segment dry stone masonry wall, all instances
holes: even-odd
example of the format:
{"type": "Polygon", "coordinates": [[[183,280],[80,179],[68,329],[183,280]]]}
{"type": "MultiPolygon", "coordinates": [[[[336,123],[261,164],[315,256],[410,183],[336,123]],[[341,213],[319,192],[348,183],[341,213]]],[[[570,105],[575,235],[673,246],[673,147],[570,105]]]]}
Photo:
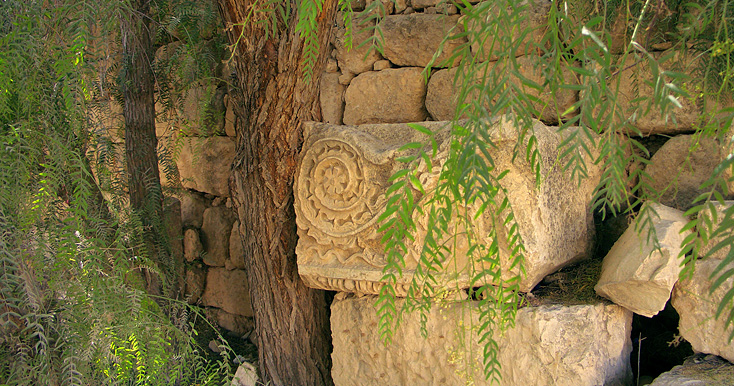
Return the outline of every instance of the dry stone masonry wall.
{"type": "MultiPolygon", "coordinates": [[[[383,209],[390,176],[402,166],[396,159],[401,145],[424,139],[405,123],[419,122],[436,133],[439,152],[432,171],[423,166],[418,177],[428,190],[437,185],[438,170],[448,156],[450,120],[455,118],[457,103],[457,61],[446,61],[465,43],[477,61],[496,69],[506,68],[509,59],[487,54],[490,42],[467,41],[465,37],[447,40],[440,55],[433,57],[447,33],[460,36],[464,24],[455,5],[439,0],[399,0],[384,2],[382,54],[359,43],[373,36],[374,20],[357,19],[352,48],[346,47],[346,30],[339,14],[328,60],[320,81],[320,122],[305,124],[301,166],[295,179],[295,203],[299,240],[296,248],[299,273],[308,286],[338,292],[330,308],[334,350],[332,375],[336,385],[437,385],[486,384],[481,373],[481,345],[467,325],[477,324],[473,301],[438,301],[426,317],[427,338],[421,337],[419,315],[407,314],[388,348],[379,341],[374,296],[380,292],[385,256],[375,222],[383,209]]],[[[688,135],[702,110],[700,100],[684,100],[675,120],[648,118],[633,121],[633,128],[644,135],[672,135],[646,165],[628,165],[628,173],[643,167],[655,189],[674,185],[653,206],[659,217],[653,221],[662,245],[654,249],[628,228],[605,258],[596,290],[601,297],[585,305],[532,303],[518,311],[516,326],[497,336],[504,385],[632,385],[631,349],[632,312],[651,318],[670,300],[680,316],[680,333],[696,351],[734,360],[734,346],[723,339],[730,331],[712,317],[722,293],[709,294],[709,275],[720,260],[700,262],[692,278],[678,282],[680,231],[701,183],[730,151],[714,140],[688,135]],[[689,158],[687,150],[694,142],[699,145],[689,158]]],[[[235,150],[234,108],[223,88],[212,95],[197,89],[186,97],[181,115],[160,120],[157,130],[161,144],[179,149],[175,164],[162,164],[164,185],[179,188],[181,257],[185,262],[185,292],[190,303],[203,305],[220,326],[242,335],[250,331],[253,321],[244,269],[245,263],[238,222],[230,206],[228,178],[235,150]],[[204,96],[215,98],[219,116],[215,131],[204,130],[196,112],[204,96]]],[[[603,171],[586,158],[589,178],[578,184],[560,168],[565,162],[556,148],[574,129],[558,134],[558,111],[579,114],[571,108],[583,95],[567,88],[555,95],[526,88],[538,112],[533,123],[544,179],[536,189],[533,169],[521,159],[511,160],[512,150],[519,139],[510,118],[494,117],[491,136],[497,147],[493,155],[500,169],[509,169],[504,181],[526,249],[525,274],[519,286],[530,300],[537,285],[570,264],[586,264],[597,249],[591,195],[603,171]]],[[[533,44],[540,41],[552,1],[530,1],[523,23],[533,28],[521,43],[515,59],[521,77],[542,85],[544,64],[533,44]]],[[[646,83],[650,69],[622,64],[619,111],[629,111],[634,99],[652,93],[646,83]]],[[[459,238],[453,251],[450,273],[437,282],[443,288],[467,288],[470,284],[466,240],[459,238]]],[[[428,223],[426,218],[416,214],[417,236],[406,257],[406,270],[395,291],[404,297],[428,223]]],[[[122,160],[121,109],[113,107],[105,120],[117,159],[122,160]]],[[[570,2],[569,17],[580,22],[588,18],[587,2],[570,2]]],[[[487,213],[478,218],[478,234],[486,234],[497,220],[487,213]]],[[[618,54],[629,36],[614,30],[610,52],[618,54]]],[[[684,368],[676,368],[654,384],[671,384],[682,374],[691,379],[684,368]]],[[[696,62],[680,57],[674,69],[687,72],[696,62]]],[[[657,56],[665,55],[665,45],[654,39],[648,48],[657,56]]],[[[575,73],[563,72],[564,83],[578,84],[575,73]]],[[[355,0],[352,7],[359,12],[368,4],[355,0]]],[[[706,357],[720,369],[731,364],[706,357]]],[[[502,259],[508,259],[508,245],[500,245],[502,259]]],[[[509,81],[519,88],[525,88],[516,76],[509,81]]],[[[514,276],[518,271],[506,271],[503,278],[514,276]]],[[[175,47],[164,46],[159,55],[175,47]]],[[[117,170],[125,174],[120,161],[117,170]]]]}
{"type": "MultiPolygon", "coordinates": [[[[230,167],[235,155],[234,110],[224,87],[220,86],[212,94],[199,85],[195,86],[181,98],[182,108],[170,112],[159,105],[157,111],[167,111],[157,118],[156,129],[159,145],[161,180],[180,204],[176,206],[179,222],[177,236],[171,237],[172,243],[180,249],[185,269],[183,276],[184,295],[189,303],[203,306],[208,317],[225,329],[240,335],[250,334],[253,326],[253,316],[244,269],[244,254],[239,233],[239,223],[231,206],[228,183],[230,167]],[[209,98],[214,124],[200,118],[205,96],[209,98]],[[169,162],[172,153],[176,153],[175,162],[169,162]]],[[[113,163],[120,179],[126,179],[124,157],[124,138],[121,107],[112,101],[108,113],[104,118],[102,130],[115,151],[113,163]]],[[[165,55],[167,51],[175,50],[179,43],[175,42],[159,48],[158,55],[165,55]]],[[[224,65],[221,73],[226,74],[229,70],[224,65]]]]}
{"type": "MultiPolygon", "coordinates": [[[[340,19],[321,84],[321,122],[306,125],[301,165],[295,181],[298,234],[297,256],[300,276],[310,286],[339,292],[332,305],[333,377],[336,385],[437,385],[484,384],[474,333],[460,326],[476,323],[464,307],[473,307],[472,301],[437,301],[425,320],[428,337],[420,337],[420,316],[405,314],[392,343],[385,348],[378,338],[375,304],[386,260],[375,220],[383,211],[390,175],[404,166],[396,160],[398,147],[423,138],[405,123],[419,122],[436,134],[439,152],[434,164],[440,166],[447,158],[449,121],[456,118],[458,92],[457,61],[447,61],[460,45],[469,44],[475,60],[497,70],[507,67],[509,59],[487,54],[490,42],[468,41],[463,37],[446,41],[441,55],[433,56],[446,34],[460,34],[464,25],[455,5],[435,0],[385,2],[387,14],[382,21],[383,53],[356,44],[372,37],[373,20],[361,25],[352,50],[345,47],[345,28],[340,19]]],[[[693,278],[679,283],[681,228],[688,220],[683,214],[701,192],[698,187],[730,150],[714,140],[689,135],[702,111],[701,100],[685,99],[674,120],[651,117],[631,121],[627,135],[672,136],[661,148],[651,147],[652,158],[647,165],[629,164],[625,172],[631,175],[643,167],[655,189],[670,187],[657,203],[649,203],[656,213],[652,223],[662,244],[653,247],[630,226],[604,259],[595,291],[602,297],[584,305],[534,303],[518,310],[517,325],[498,338],[504,385],[633,385],[630,362],[632,313],[651,318],[664,308],[673,294],[673,304],[680,316],[680,334],[692,343],[695,351],[729,359],[734,346],[721,338],[730,331],[711,318],[723,292],[708,296],[708,275],[715,262],[703,262],[693,278]],[[697,146],[689,158],[688,149],[696,142],[697,146]]],[[[589,178],[578,185],[558,166],[565,164],[556,147],[565,137],[556,132],[560,111],[568,118],[580,112],[571,107],[585,96],[567,88],[554,95],[525,87],[516,76],[509,81],[529,94],[537,112],[533,126],[545,177],[536,190],[532,169],[521,160],[510,161],[511,152],[518,139],[510,119],[495,117],[492,135],[497,147],[492,155],[500,168],[510,170],[503,181],[527,250],[521,289],[532,299],[537,284],[554,281],[558,270],[573,263],[587,264],[596,250],[591,198],[602,171],[587,159],[589,178]]],[[[523,21],[534,30],[525,36],[515,59],[521,78],[543,85],[545,65],[533,43],[540,42],[552,2],[540,0],[528,2],[523,21]]],[[[644,66],[619,63],[621,70],[612,76],[621,79],[618,111],[630,111],[637,98],[653,93],[646,81],[652,72],[644,66]]],[[[466,241],[459,238],[453,250],[448,274],[439,278],[438,288],[467,288],[470,282],[467,270],[466,241]]],[[[426,217],[416,213],[417,234],[406,256],[406,269],[395,288],[398,297],[405,296],[427,226],[426,217]]],[[[616,63],[630,36],[615,23],[610,48],[616,63]]],[[[690,73],[697,64],[693,58],[675,57],[668,69],[690,73]]],[[[573,20],[588,20],[587,2],[570,2],[569,15],[573,20]]],[[[428,192],[437,182],[437,172],[420,169],[418,176],[428,192]]],[[[663,57],[668,47],[655,38],[646,47],[657,57],[663,57]]],[[[479,234],[485,234],[495,219],[485,214],[478,219],[479,234]]],[[[568,71],[561,74],[565,84],[579,84],[575,73],[568,71]]],[[[658,383],[670,385],[670,373],[658,383]]],[[[507,256],[507,245],[500,245],[504,260],[507,256]]],[[[353,1],[356,11],[366,4],[353,1]]],[[[428,200],[416,191],[416,200],[428,200]]],[[[505,279],[517,272],[503,272],[505,279]]]]}

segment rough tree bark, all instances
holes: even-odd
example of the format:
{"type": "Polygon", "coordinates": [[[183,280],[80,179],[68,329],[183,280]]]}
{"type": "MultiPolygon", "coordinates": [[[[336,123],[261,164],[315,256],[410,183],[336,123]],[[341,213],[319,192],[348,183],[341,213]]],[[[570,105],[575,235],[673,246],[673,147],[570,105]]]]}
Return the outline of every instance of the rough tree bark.
{"type": "MultiPolygon", "coordinates": [[[[150,27],[150,0],[132,0],[131,5],[132,9],[121,22],[121,33],[123,54],[122,80],[121,85],[124,99],[123,112],[125,124],[125,143],[129,196],[132,210],[138,214],[144,228],[145,247],[149,256],[168,280],[167,296],[175,298],[178,287],[174,282],[177,271],[167,249],[165,229],[163,223],[163,213],[162,196],[157,154],[157,139],[155,130],[154,73],[152,67],[155,53],[150,27]]],[[[149,293],[156,295],[164,294],[159,277],[148,273],[146,278],[149,293]]]]}
{"type": "Polygon", "coordinates": [[[228,32],[231,43],[238,42],[234,58],[238,89],[229,93],[235,102],[237,151],[230,181],[231,196],[240,221],[240,233],[245,248],[246,270],[255,317],[261,373],[265,382],[275,385],[331,385],[331,342],[328,305],[325,292],[307,288],[298,275],[295,252],[296,236],[293,183],[302,141],[302,123],[320,116],[318,101],[318,86],[336,10],[336,0],[326,0],[318,20],[318,36],[321,47],[312,82],[305,84],[301,68],[303,44],[295,32],[297,3],[291,0],[291,20],[278,26],[278,34],[267,39],[261,27],[250,22],[243,25],[252,9],[263,3],[249,0],[218,0],[223,19],[231,27],[228,32]]]}

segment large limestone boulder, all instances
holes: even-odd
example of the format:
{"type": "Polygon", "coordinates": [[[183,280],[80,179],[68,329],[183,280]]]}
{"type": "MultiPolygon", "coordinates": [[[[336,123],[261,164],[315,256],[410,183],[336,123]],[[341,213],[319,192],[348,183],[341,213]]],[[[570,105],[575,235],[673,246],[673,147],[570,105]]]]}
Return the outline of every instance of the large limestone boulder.
{"type": "MultiPolygon", "coordinates": [[[[538,89],[522,83],[533,82],[541,87],[545,82],[544,63],[539,55],[527,55],[515,59],[518,73],[523,77],[523,82],[518,76],[510,75],[510,81],[531,98],[533,108],[535,112],[534,117],[546,123],[554,124],[558,122],[561,115],[570,109],[577,100],[577,92],[566,89],[559,90],[556,94],[552,94],[545,88],[538,89]]],[[[438,70],[429,80],[426,98],[426,108],[435,120],[450,120],[454,118],[462,79],[456,79],[456,69],[438,70]]],[[[479,68],[478,73],[504,72],[510,64],[509,59],[499,60],[499,61],[479,64],[486,67],[479,68]]],[[[578,83],[576,77],[571,71],[564,67],[562,74],[564,84],[574,85],[578,83]]],[[[478,99],[476,93],[471,93],[465,103],[478,99]]],[[[477,78],[472,84],[481,84],[481,80],[477,78]]],[[[573,113],[569,113],[563,117],[567,117],[573,113]]]]}
{"type": "Polygon", "coordinates": [[[372,70],[374,63],[382,58],[375,48],[370,51],[370,44],[361,44],[371,38],[373,34],[374,20],[353,20],[353,28],[352,43],[351,47],[347,46],[347,36],[346,29],[342,26],[337,29],[335,46],[338,65],[342,73],[357,74],[372,70]]]}
{"type": "Polygon", "coordinates": [[[508,9],[506,13],[516,15],[517,24],[513,25],[494,21],[500,11],[493,9],[492,2],[486,2],[491,6],[486,14],[487,20],[482,23],[472,20],[468,20],[468,28],[473,32],[470,36],[471,50],[477,62],[489,60],[493,61],[498,59],[498,53],[503,51],[501,47],[510,43],[519,48],[515,51],[518,56],[529,54],[537,54],[539,50],[535,46],[541,42],[544,35],[552,2],[548,0],[527,0],[517,5],[517,12],[508,9]],[[500,45],[501,41],[505,41],[504,45],[500,45]],[[522,40],[518,42],[522,33],[522,40]]]}
{"type": "Polygon", "coordinates": [[[662,374],[651,383],[650,386],[727,386],[734,385],[734,365],[714,355],[703,355],[697,354],[692,357],[687,359],[682,365],[676,366],[669,371],[662,374]]]}
{"type": "MultiPolygon", "coordinates": [[[[390,185],[389,177],[404,166],[394,158],[404,154],[396,150],[406,143],[426,140],[421,134],[406,125],[363,125],[358,127],[316,124],[309,128],[304,145],[303,159],[296,177],[296,209],[299,239],[296,249],[300,276],[312,287],[332,290],[363,293],[379,293],[385,263],[384,250],[376,221],[385,208],[384,193],[390,185]]],[[[593,189],[601,172],[587,159],[589,177],[580,186],[562,169],[557,148],[564,138],[553,129],[535,121],[532,128],[542,162],[540,174],[546,177],[536,190],[533,167],[520,156],[513,162],[513,150],[518,141],[518,132],[510,119],[497,119],[490,124],[491,137],[496,147],[492,152],[498,170],[508,170],[502,181],[525,247],[525,274],[519,285],[521,291],[529,291],[547,275],[564,266],[588,256],[594,229],[590,208],[593,189]]],[[[440,167],[447,158],[449,144],[447,122],[424,122],[425,126],[436,133],[440,151],[433,170],[421,169],[418,177],[429,192],[436,186],[440,167]]],[[[445,284],[468,286],[473,273],[470,262],[466,240],[459,240],[451,258],[444,263],[453,279],[445,279],[445,284]]],[[[418,264],[429,220],[416,212],[414,218],[417,228],[414,242],[409,243],[404,276],[399,279],[399,287],[408,285],[418,264]]],[[[508,279],[519,273],[519,267],[510,267],[510,248],[504,240],[510,225],[501,225],[498,234],[503,278],[508,279]]],[[[495,224],[503,224],[503,220],[493,218],[493,210],[487,210],[479,218],[473,231],[480,235],[487,235],[495,224]]],[[[419,203],[426,199],[417,190],[414,194],[419,203]]],[[[397,293],[404,293],[405,287],[400,287],[397,293]]],[[[465,208],[473,212],[478,208],[465,208]]]]}
{"type": "MultiPolygon", "coordinates": [[[[467,384],[490,385],[484,378],[481,368],[483,344],[479,343],[477,333],[468,326],[479,326],[477,306],[474,302],[452,302],[434,305],[427,315],[426,328],[429,336],[421,336],[421,322],[418,314],[405,315],[399,327],[393,333],[393,340],[386,348],[380,340],[374,297],[342,298],[338,295],[331,307],[331,321],[334,350],[332,354],[332,376],[337,386],[430,385],[463,385],[467,384]]],[[[503,386],[552,385],[627,385],[631,378],[629,355],[631,351],[630,337],[632,314],[619,306],[607,304],[527,307],[518,310],[515,327],[493,336],[497,341],[503,386]]]]}
{"type": "Polygon", "coordinates": [[[323,73],[320,82],[320,103],[322,115],[322,121],[326,123],[337,124],[341,124],[344,111],[344,91],[347,88],[339,83],[339,73],[323,73]]]}
{"type": "Polygon", "coordinates": [[[193,229],[186,229],[183,236],[184,254],[185,259],[189,262],[192,262],[198,259],[203,254],[204,250],[203,244],[201,243],[198,230],[193,229]]]}
{"type": "MultiPolygon", "coordinates": [[[[721,356],[734,363],[734,342],[730,343],[728,339],[731,333],[731,328],[726,328],[725,320],[729,310],[724,312],[719,319],[715,318],[717,308],[724,296],[734,285],[734,277],[730,277],[714,292],[710,293],[712,281],[711,275],[722,261],[717,259],[707,259],[696,262],[694,275],[677,283],[674,290],[671,303],[680,316],[679,331],[682,337],[691,344],[694,351],[721,356]]],[[[729,264],[719,273],[734,269],[734,264],[729,264]]]]}
{"type": "Polygon", "coordinates": [[[181,195],[181,215],[184,228],[185,227],[201,228],[203,221],[203,213],[209,205],[207,200],[199,193],[188,191],[184,191],[181,195]]]}
{"type": "Polygon", "coordinates": [[[190,304],[196,304],[201,298],[206,284],[207,270],[200,264],[194,264],[186,268],[185,285],[185,290],[184,294],[190,304]]]}
{"type": "Polygon", "coordinates": [[[659,200],[662,204],[684,210],[688,209],[693,206],[694,199],[709,189],[700,189],[701,184],[708,180],[712,175],[715,168],[729,153],[713,139],[691,135],[678,135],[669,140],[654,154],[645,170],[650,177],[650,187],[659,193],[663,193],[659,200]]]}
{"type": "MultiPolygon", "coordinates": [[[[650,66],[645,59],[640,60],[633,55],[628,55],[626,61],[617,64],[619,70],[608,80],[608,84],[615,88],[619,85],[616,95],[617,112],[626,117],[635,117],[630,123],[634,128],[626,128],[627,132],[635,135],[639,133],[644,136],[656,134],[679,134],[683,132],[692,131],[696,122],[702,113],[701,108],[696,101],[682,96],[677,98],[682,107],[677,109],[672,104],[668,111],[669,117],[662,116],[661,110],[657,107],[652,108],[647,112],[648,105],[654,94],[654,90],[648,83],[653,80],[650,66]],[[642,97],[647,99],[642,101],[642,97]]],[[[659,70],[662,71],[666,70],[689,74],[695,73],[697,64],[693,60],[683,57],[677,56],[661,64],[659,70]]],[[[665,56],[668,52],[653,53],[659,59],[665,56]]],[[[596,64],[588,64],[590,70],[595,71],[596,64]]]]}
{"type": "Polygon", "coordinates": [[[420,68],[400,68],[398,69],[386,69],[381,71],[364,73],[353,79],[346,91],[345,98],[346,103],[343,120],[345,124],[355,125],[384,122],[388,123],[417,122],[425,120],[427,113],[424,106],[426,87],[420,68]]]}
{"type": "MultiPolygon", "coordinates": [[[[727,210],[731,213],[731,207],[734,206],[734,201],[725,201],[723,205],[717,202],[711,203],[714,214],[706,208],[698,214],[698,220],[705,224],[711,224],[711,228],[707,228],[709,235],[717,230],[725,219],[727,210]]],[[[709,239],[706,244],[702,245],[699,255],[701,257],[705,256],[718,244],[725,241],[728,245],[715,251],[709,258],[714,259],[723,260],[729,254],[731,247],[731,243],[727,242],[728,232],[723,232],[717,236],[709,239]]]]}
{"type": "Polygon", "coordinates": [[[253,315],[245,272],[241,270],[227,270],[224,268],[209,268],[206,281],[206,286],[202,299],[202,303],[206,306],[220,308],[228,313],[244,316],[252,317],[253,315]]]}
{"type": "Polygon", "coordinates": [[[231,386],[257,386],[259,379],[257,375],[257,370],[255,366],[249,363],[243,362],[237,369],[233,378],[231,382],[231,386]]]}
{"type": "Polygon", "coordinates": [[[630,226],[614,245],[603,261],[601,277],[595,288],[598,294],[640,315],[652,317],[662,310],[670,297],[671,291],[683,267],[681,265],[682,259],[678,257],[681,243],[689,232],[681,233],[682,228],[688,221],[681,211],[658,204],[651,203],[652,209],[658,214],[653,219],[654,229],[659,245],[659,249],[655,248],[654,242],[648,241],[646,228],[640,235],[634,226],[630,226]]]}
{"type": "Polygon", "coordinates": [[[182,185],[186,188],[225,197],[229,196],[228,180],[230,173],[230,167],[235,155],[235,141],[229,137],[220,137],[191,137],[185,139],[177,162],[182,185]]]}
{"type": "Polygon", "coordinates": [[[229,248],[231,231],[235,220],[232,210],[222,205],[217,207],[211,207],[205,210],[203,217],[203,223],[200,236],[205,249],[203,260],[206,265],[213,266],[224,266],[229,256],[229,248]]]}
{"type": "MultiPolygon", "coordinates": [[[[457,25],[459,15],[450,16],[433,14],[423,14],[415,13],[408,15],[389,15],[382,22],[382,35],[384,39],[383,48],[384,56],[394,64],[401,66],[426,67],[438,49],[447,34],[457,35],[463,31],[462,27],[457,25]]],[[[458,59],[451,63],[447,62],[457,48],[466,42],[466,37],[449,39],[445,41],[441,53],[434,62],[433,67],[450,67],[458,63],[458,59]]]]}

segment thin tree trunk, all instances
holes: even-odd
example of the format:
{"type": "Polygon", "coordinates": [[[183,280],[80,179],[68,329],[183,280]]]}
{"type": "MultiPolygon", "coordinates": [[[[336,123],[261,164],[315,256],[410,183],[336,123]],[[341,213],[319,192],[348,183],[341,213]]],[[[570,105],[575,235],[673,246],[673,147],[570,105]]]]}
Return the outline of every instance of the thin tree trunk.
{"type": "MultiPolygon", "coordinates": [[[[173,298],[176,292],[174,263],[167,252],[166,236],[162,221],[163,217],[162,195],[157,156],[157,139],[155,129],[154,76],[152,65],[155,53],[150,28],[150,0],[134,0],[130,3],[133,8],[122,22],[122,45],[123,49],[122,86],[124,100],[123,113],[125,124],[125,138],[126,160],[128,175],[130,204],[132,209],[138,216],[144,228],[145,247],[151,260],[156,263],[169,283],[167,295],[173,298]]],[[[148,292],[154,295],[163,295],[160,279],[155,275],[147,273],[148,292]]]]}
{"type": "MultiPolygon", "coordinates": [[[[295,15],[289,20],[287,28],[281,25],[277,38],[271,33],[266,41],[263,29],[251,24],[242,25],[252,3],[245,0],[219,0],[220,10],[227,25],[232,27],[229,31],[230,42],[239,41],[234,55],[238,89],[231,91],[230,96],[235,101],[237,150],[230,185],[234,205],[240,221],[240,232],[245,250],[246,270],[255,317],[261,373],[265,382],[275,385],[331,385],[331,340],[327,292],[307,288],[298,275],[295,252],[297,239],[293,198],[293,183],[302,141],[302,121],[313,120],[318,113],[318,85],[336,9],[336,0],[326,0],[318,20],[318,35],[321,49],[312,81],[305,84],[301,68],[303,45],[295,31],[295,15]]],[[[293,14],[298,5],[292,3],[293,14]]]]}

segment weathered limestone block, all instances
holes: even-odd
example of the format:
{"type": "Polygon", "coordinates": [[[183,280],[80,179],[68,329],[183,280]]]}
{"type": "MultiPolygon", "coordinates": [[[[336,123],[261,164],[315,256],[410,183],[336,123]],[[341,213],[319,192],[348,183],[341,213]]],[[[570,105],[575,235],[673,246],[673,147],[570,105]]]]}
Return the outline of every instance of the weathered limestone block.
{"type": "Polygon", "coordinates": [[[206,284],[207,272],[200,264],[194,264],[186,268],[185,285],[185,296],[187,297],[190,304],[196,304],[201,298],[206,284]]]}
{"type": "Polygon", "coordinates": [[[183,239],[184,249],[184,257],[188,262],[192,262],[200,257],[204,251],[203,245],[200,240],[199,233],[196,229],[187,229],[184,233],[183,239]]]}
{"type": "Polygon", "coordinates": [[[234,269],[245,269],[245,261],[244,250],[242,242],[239,231],[240,222],[236,220],[232,228],[231,233],[229,240],[229,251],[228,258],[225,263],[225,267],[229,270],[234,269]]]}
{"type": "Polygon", "coordinates": [[[714,139],[692,135],[679,135],[670,139],[654,154],[645,170],[650,177],[650,187],[659,193],[668,188],[660,198],[660,203],[682,210],[686,210],[693,206],[693,201],[697,196],[709,190],[703,190],[699,187],[711,177],[715,168],[729,153],[720,145],[714,139]],[[696,144],[696,150],[690,153],[690,148],[696,144]]]}
{"type": "Polygon", "coordinates": [[[250,363],[245,362],[240,364],[236,371],[235,375],[234,375],[230,386],[257,386],[259,383],[259,379],[257,375],[257,369],[250,363]]]}
{"type": "Polygon", "coordinates": [[[235,141],[229,137],[210,137],[204,138],[192,137],[185,140],[177,163],[183,187],[223,197],[229,197],[228,179],[230,172],[230,167],[235,155],[235,141]]]}
{"type": "MultiPolygon", "coordinates": [[[[477,385],[487,385],[481,370],[483,344],[479,344],[477,334],[461,326],[478,326],[478,312],[474,302],[436,304],[428,314],[426,339],[421,335],[419,314],[406,315],[393,335],[393,341],[386,348],[380,340],[374,297],[338,299],[331,306],[331,322],[334,349],[332,375],[336,386],[431,385],[468,385],[467,375],[477,385]]],[[[630,337],[632,314],[621,307],[609,304],[527,307],[518,310],[515,327],[495,336],[498,343],[503,386],[552,385],[627,385],[631,378],[629,355],[631,351],[630,337]]]]}
{"type": "Polygon", "coordinates": [[[651,383],[650,386],[727,386],[734,385],[734,364],[733,364],[713,355],[704,355],[697,354],[692,357],[685,360],[684,364],[674,367],[669,371],[662,374],[651,383]]]}
{"type": "Polygon", "coordinates": [[[209,268],[207,276],[206,288],[202,297],[202,301],[205,306],[220,308],[229,313],[244,316],[253,317],[245,271],[239,270],[227,270],[224,268],[209,268]]]}
{"type": "Polygon", "coordinates": [[[200,194],[188,191],[184,191],[181,196],[181,215],[184,228],[185,227],[201,228],[203,221],[203,214],[208,205],[207,200],[200,194]]]}
{"type": "MultiPolygon", "coordinates": [[[[444,38],[449,33],[456,35],[464,31],[460,26],[456,26],[460,16],[433,15],[416,13],[408,15],[395,15],[387,16],[382,22],[382,31],[384,38],[383,48],[384,56],[396,65],[401,66],[425,67],[431,60],[444,38]]],[[[432,67],[450,67],[458,63],[458,59],[452,63],[446,62],[457,48],[466,42],[466,37],[445,40],[442,52],[434,63],[432,67]]]]}
{"type": "Polygon", "coordinates": [[[230,167],[234,158],[235,148],[234,138],[226,137],[190,137],[185,139],[181,152],[176,162],[183,187],[206,193],[210,193],[216,196],[229,197],[229,189],[228,180],[230,167]]]}
{"type": "Polygon", "coordinates": [[[660,247],[657,251],[653,243],[648,243],[646,229],[640,236],[634,226],[630,226],[615,244],[604,259],[600,280],[594,288],[598,294],[640,315],[652,317],[662,310],[670,297],[672,289],[682,269],[681,260],[678,256],[681,243],[689,232],[679,233],[688,220],[681,211],[658,204],[650,203],[659,217],[653,220],[655,230],[660,247]]]}
{"type": "MultiPolygon", "coordinates": [[[[438,70],[429,80],[426,101],[426,108],[435,120],[453,120],[457,105],[457,100],[462,80],[460,78],[455,86],[456,69],[438,70]]],[[[533,107],[537,112],[534,117],[546,123],[558,123],[558,116],[568,110],[577,100],[577,93],[572,90],[563,89],[554,95],[545,89],[541,90],[525,86],[517,76],[511,76],[510,81],[530,96],[539,99],[533,103],[533,107]]],[[[518,70],[522,77],[539,85],[543,85],[545,81],[543,62],[538,55],[526,55],[515,59],[518,66],[518,70]]],[[[502,71],[509,64],[507,59],[494,62],[486,63],[487,71],[502,71]]],[[[576,77],[570,70],[564,68],[562,74],[564,84],[578,84],[576,77]]],[[[468,96],[468,100],[477,100],[476,94],[468,96]]],[[[479,84],[481,80],[477,79],[475,84],[479,84]]],[[[484,72],[484,68],[480,72],[484,72]]]]}
{"type": "MultiPolygon", "coordinates": [[[[715,215],[707,210],[705,210],[699,213],[698,218],[705,223],[712,223],[712,228],[708,231],[713,232],[718,228],[724,220],[726,215],[726,211],[732,212],[730,208],[734,205],[734,201],[725,201],[723,206],[717,202],[712,202],[713,208],[716,212],[715,215]]],[[[703,257],[714,247],[721,242],[725,241],[729,234],[725,233],[708,240],[706,244],[702,246],[698,256],[703,257]]],[[[728,245],[714,252],[709,258],[714,259],[723,260],[727,255],[731,249],[731,245],[728,245]]]]}
{"type": "Polygon", "coordinates": [[[346,105],[343,120],[345,124],[354,125],[383,122],[388,123],[417,122],[425,120],[427,113],[424,106],[426,91],[426,85],[421,74],[422,68],[399,68],[365,73],[360,75],[353,79],[346,91],[345,97],[346,105]]]}
{"type": "Polygon", "coordinates": [[[360,74],[367,71],[371,71],[374,63],[382,58],[375,48],[370,51],[370,44],[361,44],[372,37],[373,31],[370,27],[374,27],[374,20],[354,20],[353,29],[352,44],[351,48],[346,46],[347,41],[346,30],[343,26],[337,29],[335,46],[336,50],[336,56],[339,67],[344,74],[360,74]]]}
{"type": "MultiPolygon", "coordinates": [[[[710,287],[712,283],[710,276],[716,268],[723,261],[716,259],[698,260],[695,265],[695,271],[692,278],[682,280],[677,283],[673,292],[671,303],[680,316],[679,331],[683,338],[690,342],[694,351],[721,356],[729,361],[734,362],[734,342],[729,343],[728,338],[731,332],[731,328],[726,328],[725,322],[727,311],[723,313],[720,319],[715,318],[717,308],[726,292],[734,286],[734,277],[730,277],[714,292],[710,294],[710,287]]],[[[734,268],[734,264],[729,264],[721,273],[734,268]]]]}
{"type": "Polygon", "coordinates": [[[494,10],[487,11],[487,21],[480,24],[470,20],[467,28],[484,36],[479,39],[470,40],[472,52],[478,62],[489,60],[493,61],[498,59],[497,52],[501,52],[499,40],[509,38],[514,46],[524,30],[529,31],[518,45],[517,55],[537,54],[539,50],[533,46],[541,42],[544,34],[552,2],[548,0],[528,0],[518,7],[518,24],[514,26],[504,23],[495,23],[492,18],[500,11],[494,10]],[[510,37],[505,37],[509,30],[510,37]]]}
{"type": "Polygon", "coordinates": [[[213,266],[224,266],[229,256],[229,246],[232,227],[235,220],[235,216],[230,209],[223,206],[218,206],[206,209],[203,216],[203,224],[200,237],[205,248],[205,253],[202,259],[206,265],[213,266]]]}
{"type": "MultiPolygon", "coordinates": [[[[309,128],[304,145],[303,159],[296,177],[296,210],[299,238],[297,249],[299,273],[309,286],[340,291],[363,293],[379,293],[385,259],[375,221],[385,208],[384,192],[390,186],[389,177],[404,166],[395,160],[398,148],[406,143],[426,140],[417,131],[405,125],[364,125],[357,127],[316,124],[309,128]]],[[[590,178],[579,187],[561,168],[556,147],[564,138],[554,130],[536,121],[533,128],[542,162],[541,173],[546,178],[536,190],[533,169],[521,156],[512,163],[512,151],[518,140],[517,130],[509,119],[496,119],[491,125],[491,136],[498,148],[492,151],[498,170],[510,170],[502,180],[525,246],[525,275],[519,285],[522,291],[529,291],[545,276],[568,264],[588,256],[594,229],[590,208],[592,193],[601,172],[588,161],[590,178]]],[[[407,286],[417,265],[427,225],[427,219],[416,213],[414,219],[418,228],[415,240],[409,247],[404,274],[398,284],[407,286]]],[[[469,261],[466,242],[458,242],[451,261],[444,264],[458,275],[454,284],[465,287],[469,285],[469,261]]],[[[440,150],[435,166],[445,163],[449,144],[447,122],[425,122],[424,126],[436,132],[440,150]]],[[[504,278],[508,279],[518,273],[518,266],[509,271],[509,249],[504,240],[506,228],[498,230],[504,278]]],[[[428,192],[436,185],[439,166],[432,171],[423,170],[418,174],[428,192]]],[[[487,235],[494,222],[488,209],[477,222],[476,234],[487,235]]],[[[416,200],[422,200],[420,193],[415,191],[416,200]]]]}
{"type": "Polygon", "coordinates": [[[339,83],[339,73],[323,73],[320,83],[320,102],[322,114],[322,121],[326,123],[337,124],[341,124],[344,111],[344,91],[347,88],[339,83]]]}
{"type": "MultiPolygon", "coordinates": [[[[627,117],[637,114],[637,119],[629,123],[646,136],[656,134],[677,134],[688,131],[692,131],[694,124],[701,114],[701,107],[693,100],[683,97],[676,98],[683,108],[671,107],[668,111],[671,115],[667,118],[661,115],[661,111],[658,107],[651,108],[647,114],[644,113],[650,100],[654,94],[654,89],[647,83],[652,81],[652,73],[646,60],[638,61],[634,55],[628,55],[626,62],[618,64],[619,70],[607,83],[616,86],[619,80],[619,90],[616,94],[617,110],[627,117]],[[647,98],[641,102],[639,98],[647,98]]],[[[660,71],[673,70],[685,74],[695,73],[696,64],[691,58],[675,57],[660,65],[660,71]]],[[[653,53],[658,59],[669,53],[668,52],[653,53]]],[[[631,134],[638,134],[631,127],[626,130],[631,134]]]]}

